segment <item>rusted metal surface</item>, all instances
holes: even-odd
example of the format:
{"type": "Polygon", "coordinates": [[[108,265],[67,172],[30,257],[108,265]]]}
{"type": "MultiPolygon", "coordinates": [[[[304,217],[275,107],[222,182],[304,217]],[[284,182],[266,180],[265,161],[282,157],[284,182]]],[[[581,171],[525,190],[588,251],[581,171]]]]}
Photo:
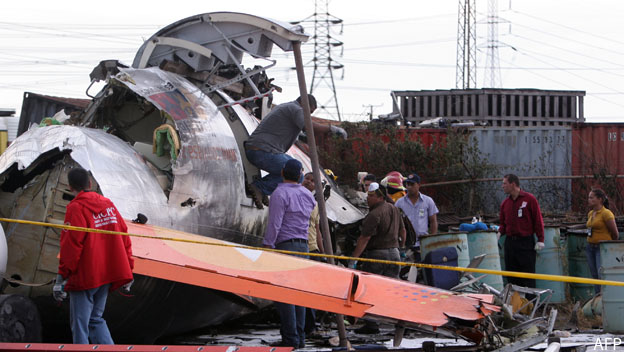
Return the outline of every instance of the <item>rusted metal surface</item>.
{"type": "Polygon", "coordinates": [[[565,125],[584,121],[583,104],[585,91],[566,91],[531,89],[501,89],[485,88],[481,89],[424,90],[420,91],[392,91],[394,113],[400,113],[406,122],[418,123],[428,119],[443,117],[452,119],[484,122],[491,126],[542,126],[565,125]]]}
{"type": "MultiPolygon", "coordinates": [[[[519,176],[548,176],[571,175],[572,128],[563,126],[554,127],[476,127],[470,129],[471,137],[476,140],[478,148],[490,164],[497,167],[502,183],[502,176],[508,173],[513,173],[519,176]]],[[[535,195],[538,200],[543,211],[566,211],[570,209],[571,195],[571,183],[569,179],[547,179],[545,180],[521,181],[521,188],[535,195]]],[[[486,212],[491,213],[497,212],[505,196],[501,188],[488,184],[481,190],[490,194],[486,212]]]]}
{"type": "MultiPolygon", "coordinates": [[[[565,238],[561,236],[560,230],[559,226],[544,226],[544,240],[545,248],[536,253],[536,261],[535,272],[539,274],[563,275],[568,276],[568,260],[567,243],[565,238]]],[[[536,288],[549,289],[553,292],[551,299],[551,303],[565,303],[569,297],[567,288],[569,286],[562,282],[549,281],[545,280],[536,280],[536,288]]]]}
{"type": "Polygon", "coordinates": [[[38,94],[30,92],[25,92],[24,95],[17,134],[18,136],[27,131],[31,124],[39,124],[42,119],[46,117],[51,117],[61,110],[65,110],[68,115],[73,112],[79,112],[85,109],[90,102],[90,99],[80,99],[60,97],[38,94]]]}
{"type": "Polygon", "coordinates": [[[470,258],[467,234],[460,232],[451,232],[447,233],[437,233],[439,234],[420,236],[419,238],[421,246],[421,256],[423,260],[428,253],[441,248],[452,247],[457,251],[458,259],[458,266],[463,267],[467,267],[470,261],[470,258]]]}
{"type": "Polygon", "coordinates": [[[624,123],[585,123],[575,125],[573,129],[572,150],[571,156],[572,166],[571,171],[573,175],[595,175],[595,179],[583,180],[573,180],[573,204],[575,211],[587,212],[586,202],[587,196],[591,188],[598,187],[605,189],[610,200],[611,209],[617,215],[621,215],[624,211],[624,179],[613,180],[605,175],[619,175],[624,174],[624,123]]]}
{"type": "MultiPolygon", "coordinates": [[[[475,232],[469,233],[467,235],[470,257],[471,259],[480,255],[485,254],[484,259],[478,267],[482,269],[501,270],[500,263],[500,258],[498,244],[498,239],[495,231],[479,231],[475,232]]],[[[503,281],[502,276],[488,274],[480,281],[487,284],[499,291],[503,290],[503,281]]]]}
{"type": "MultiPolygon", "coordinates": [[[[583,229],[576,232],[569,230],[566,232],[568,256],[568,271],[571,276],[584,277],[591,278],[586,252],[587,240],[587,232],[583,229]]],[[[570,283],[570,298],[575,301],[585,301],[591,298],[594,294],[594,290],[592,285],[574,283],[570,283]]]]}

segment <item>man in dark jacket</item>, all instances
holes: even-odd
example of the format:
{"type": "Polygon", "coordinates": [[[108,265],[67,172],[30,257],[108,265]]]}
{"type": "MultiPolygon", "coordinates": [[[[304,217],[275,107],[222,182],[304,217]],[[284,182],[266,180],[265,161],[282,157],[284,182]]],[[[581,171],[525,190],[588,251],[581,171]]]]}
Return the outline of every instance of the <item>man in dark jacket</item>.
{"type": "MultiPolygon", "coordinates": [[[[88,344],[89,340],[94,344],[114,344],[106,323],[102,317],[106,303],[108,292],[123,286],[128,291],[133,281],[133,261],[130,237],[126,236],[67,230],[62,230],[60,241],[60,258],[57,278],[53,290],[53,296],[58,301],[62,301],[67,295],[65,291],[69,292],[70,300],[70,321],[74,344],[88,344]]],[[[88,171],[81,168],[74,168],[68,174],[68,183],[76,197],[68,204],[64,224],[73,226],[120,232],[127,232],[127,226],[115,206],[109,199],[89,190],[92,186],[88,171]]]]}

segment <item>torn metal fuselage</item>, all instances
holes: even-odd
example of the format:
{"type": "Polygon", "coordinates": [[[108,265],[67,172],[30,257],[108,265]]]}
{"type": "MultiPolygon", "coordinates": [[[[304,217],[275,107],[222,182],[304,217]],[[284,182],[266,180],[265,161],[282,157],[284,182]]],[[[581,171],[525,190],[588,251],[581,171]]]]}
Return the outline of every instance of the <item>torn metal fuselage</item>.
{"type": "MultiPolygon", "coordinates": [[[[263,236],[267,209],[256,209],[244,188],[260,171],[248,163],[244,155],[243,143],[258,124],[257,117],[265,113],[273,91],[279,88],[271,85],[264,70],[274,64],[268,57],[273,44],[290,51],[294,40],[303,41],[308,37],[284,24],[250,15],[230,13],[213,13],[194,16],[165,27],[146,42],[137,54],[134,67],[130,68],[113,61],[104,62],[92,72],[92,80],[106,79],[107,83],[72,126],[54,126],[31,129],[18,138],[0,158],[0,215],[10,218],[62,223],[68,199],[67,170],[78,165],[91,171],[94,188],[114,202],[125,219],[134,219],[138,213],[145,214],[151,224],[248,245],[260,245],[263,236]],[[244,52],[252,57],[268,60],[270,65],[244,69],[240,61],[244,52]]],[[[133,298],[123,297],[116,293],[110,296],[106,317],[118,342],[149,343],[162,336],[180,333],[236,318],[268,303],[258,299],[140,275],[133,287],[133,298]]],[[[14,224],[6,226],[9,255],[6,275],[28,282],[45,282],[56,275],[58,265],[59,231],[53,229],[14,224]]],[[[69,305],[55,306],[48,286],[34,287],[7,287],[4,292],[27,295],[37,302],[46,323],[48,337],[68,335],[66,320],[69,305]]],[[[328,218],[338,224],[350,224],[362,219],[362,214],[333,191],[328,203],[328,218]]],[[[294,146],[289,152],[311,170],[310,159],[294,146]]]]}

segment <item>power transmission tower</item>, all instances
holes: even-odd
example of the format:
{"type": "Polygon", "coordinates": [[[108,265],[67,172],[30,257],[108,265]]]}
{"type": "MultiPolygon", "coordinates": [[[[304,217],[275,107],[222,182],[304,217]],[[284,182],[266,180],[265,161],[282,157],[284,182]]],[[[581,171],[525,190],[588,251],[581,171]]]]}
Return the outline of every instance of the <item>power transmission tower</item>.
{"type": "Polygon", "coordinates": [[[486,22],[488,26],[488,36],[486,48],[487,48],[486,65],[484,77],[484,87],[495,88],[502,88],[502,81],[500,71],[499,49],[498,32],[498,25],[500,22],[498,15],[498,0],[488,0],[488,13],[486,22]]]}
{"type": "Polygon", "coordinates": [[[341,121],[341,117],[339,108],[333,70],[344,69],[344,66],[335,60],[332,54],[332,49],[342,48],[343,43],[332,36],[332,27],[341,25],[340,34],[342,33],[342,20],[330,14],[328,8],[329,0],[315,0],[315,11],[313,15],[303,20],[295,23],[312,23],[314,27],[314,35],[312,39],[312,43],[314,47],[314,58],[304,66],[313,68],[313,72],[309,90],[310,94],[314,94],[317,100],[318,106],[318,111],[322,111],[331,118],[341,121]]]}
{"type": "Polygon", "coordinates": [[[472,88],[476,88],[476,7],[475,0],[459,0],[458,21],[457,48],[456,77],[456,88],[467,89],[472,88]]]}

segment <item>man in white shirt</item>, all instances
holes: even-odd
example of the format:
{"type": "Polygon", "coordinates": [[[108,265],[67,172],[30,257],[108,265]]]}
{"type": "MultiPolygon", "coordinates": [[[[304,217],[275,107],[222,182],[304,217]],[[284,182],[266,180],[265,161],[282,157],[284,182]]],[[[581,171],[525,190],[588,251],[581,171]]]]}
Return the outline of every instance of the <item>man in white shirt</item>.
{"type": "Polygon", "coordinates": [[[395,206],[403,211],[410,221],[417,236],[415,246],[419,245],[418,236],[437,233],[437,214],[439,211],[432,198],[419,192],[421,178],[415,173],[410,173],[404,181],[405,186],[408,194],[396,201],[395,206]]]}

